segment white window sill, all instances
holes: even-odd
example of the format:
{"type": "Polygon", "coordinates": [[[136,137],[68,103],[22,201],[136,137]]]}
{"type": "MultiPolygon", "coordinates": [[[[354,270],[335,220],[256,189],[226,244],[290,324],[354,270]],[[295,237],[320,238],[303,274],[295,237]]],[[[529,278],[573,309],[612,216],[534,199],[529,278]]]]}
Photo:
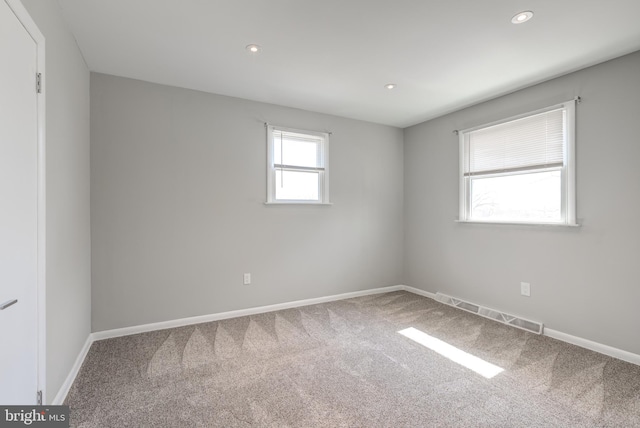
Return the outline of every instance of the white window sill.
{"type": "Polygon", "coordinates": [[[546,227],[556,228],[559,227],[567,227],[572,228],[581,227],[581,225],[576,223],[566,224],[568,223],[547,223],[525,222],[489,221],[460,220],[455,220],[456,223],[465,224],[497,225],[518,226],[546,227]]]}
{"type": "Polygon", "coordinates": [[[264,205],[303,205],[324,206],[329,206],[333,205],[332,203],[316,202],[302,201],[298,202],[294,201],[284,201],[280,202],[265,202],[264,205]]]}

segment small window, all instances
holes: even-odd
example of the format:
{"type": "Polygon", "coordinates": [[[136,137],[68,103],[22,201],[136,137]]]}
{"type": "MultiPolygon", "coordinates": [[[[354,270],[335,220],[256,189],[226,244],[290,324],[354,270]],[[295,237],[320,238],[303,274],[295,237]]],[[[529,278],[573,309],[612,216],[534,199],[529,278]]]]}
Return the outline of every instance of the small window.
{"type": "Polygon", "coordinates": [[[502,121],[460,132],[460,221],[475,222],[553,224],[575,225],[575,187],[574,142],[575,100],[563,104],[502,121]]]}
{"type": "Polygon", "coordinates": [[[329,134],[325,133],[270,126],[267,127],[268,141],[268,186],[267,203],[296,203],[329,204],[328,154],[329,134]]]}

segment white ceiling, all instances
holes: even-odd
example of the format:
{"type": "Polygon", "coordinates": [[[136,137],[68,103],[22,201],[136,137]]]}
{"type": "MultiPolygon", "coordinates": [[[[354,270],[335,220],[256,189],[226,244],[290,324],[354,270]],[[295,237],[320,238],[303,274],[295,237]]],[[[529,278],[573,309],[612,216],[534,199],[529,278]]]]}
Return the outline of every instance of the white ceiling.
{"type": "Polygon", "coordinates": [[[408,126],[542,81],[640,49],[640,0],[234,0],[58,0],[89,67],[93,71],[402,127],[408,126]],[[510,22],[513,15],[522,10],[532,10],[535,15],[529,22],[517,26],[510,22]],[[249,55],[244,46],[255,43],[264,47],[258,55],[249,55]],[[397,83],[396,90],[384,89],[385,83],[397,83]]]}

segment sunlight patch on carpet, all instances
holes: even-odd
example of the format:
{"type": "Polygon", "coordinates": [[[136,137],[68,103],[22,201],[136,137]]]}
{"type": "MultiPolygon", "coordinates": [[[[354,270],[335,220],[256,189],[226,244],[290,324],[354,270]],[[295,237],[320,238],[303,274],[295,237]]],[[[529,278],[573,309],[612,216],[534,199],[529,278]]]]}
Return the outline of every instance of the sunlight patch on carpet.
{"type": "Polygon", "coordinates": [[[504,369],[466,352],[441,340],[427,334],[417,329],[411,327],[397,332],[398,333],[432,350],[456,363],[461,365],[489,379],[504,371],[504,369]]]}

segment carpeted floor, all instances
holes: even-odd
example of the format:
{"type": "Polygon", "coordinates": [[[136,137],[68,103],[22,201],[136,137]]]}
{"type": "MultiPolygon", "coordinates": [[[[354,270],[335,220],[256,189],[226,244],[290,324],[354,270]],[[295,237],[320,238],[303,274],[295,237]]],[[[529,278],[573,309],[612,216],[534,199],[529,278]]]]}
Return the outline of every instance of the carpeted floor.
{"type": "Polygon", "coordinates": [[[72,426],[87,427],[640,427],[640,367],[542,336],[535,335],[473,315],[407,292],[394,292],[99,341],[93,344],[65,403],[71,406],[72,426]],[[407,328],[417,329],[505,370],[489,380],[397,332],[407,328]]]}

